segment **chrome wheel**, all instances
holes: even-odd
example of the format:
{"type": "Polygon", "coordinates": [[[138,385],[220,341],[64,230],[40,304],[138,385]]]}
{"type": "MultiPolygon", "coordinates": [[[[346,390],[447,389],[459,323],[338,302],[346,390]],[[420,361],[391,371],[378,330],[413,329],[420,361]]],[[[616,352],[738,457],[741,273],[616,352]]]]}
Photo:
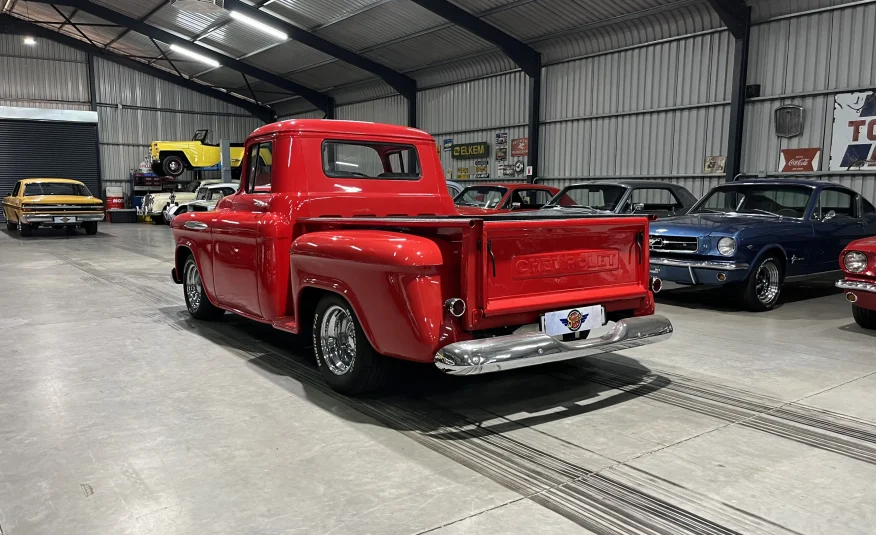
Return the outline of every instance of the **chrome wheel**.
{"type": "Polygon", "coordinates": [[[176,160],[171,160],[169,161],[168,162],[168,170],[172,173],[176,173],[180,172],[181,168],[181,163],[176,160]]]}
{"type": "Polygon", "coordinates": [[[354,321],[350,312],[342,306],[332,305],[325,312],[318,327],[319,335],[319,344],[324,363],[334,375],[345,375],[353,366],[356,355],[356,334],[354,321]]]}
{"type": "Polygon", "coordinates": [[[186,265],[185,278],[185,293],[190,311],[196,311],[200,308],[201,302],[202,284],[196,264],[191,262],[186,265]]]}
{"type": "Polygon", "coordinates": [[[778,266],[772,261],[767,260],[758,269],[755,276],[755,289],[758,300],[764,304],[771,304],[777,299],[780,289],[780,272],[778,266]]]}

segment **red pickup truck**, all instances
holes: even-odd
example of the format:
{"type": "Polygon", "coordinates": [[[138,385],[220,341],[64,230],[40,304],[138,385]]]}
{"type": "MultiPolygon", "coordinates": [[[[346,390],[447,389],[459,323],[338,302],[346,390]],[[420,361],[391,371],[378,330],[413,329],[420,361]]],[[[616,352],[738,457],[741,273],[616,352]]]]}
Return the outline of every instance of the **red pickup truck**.
{"type": "Polygon", "coordinates": [[[374,388],[384,380],[391,358],[434,364],[447,373],[461,375],[485,373],[630,348],[660,341],[671,335],[673,327],[666,318],[654,315],[653,293],[661,283],[649,275],[648,217],[603,215],[579,217],[537,213],[470,216],[458,214],[446,187],[434,140],[425,132],[401,126],[329,120],[292,120],[267,125],[255,131],[247,141],[239,192],[221,200],[214,211],[183,214],[172,221],[176,250],[172,279],[183,286],[187,309],[197,319],[217,319],[227,310],[292,333],[312,336],[316,360],[326,381],[339,392],[355,393],[374,388]],[[609,334],[587,340],[590,329],[616,320],[609,334]]]}

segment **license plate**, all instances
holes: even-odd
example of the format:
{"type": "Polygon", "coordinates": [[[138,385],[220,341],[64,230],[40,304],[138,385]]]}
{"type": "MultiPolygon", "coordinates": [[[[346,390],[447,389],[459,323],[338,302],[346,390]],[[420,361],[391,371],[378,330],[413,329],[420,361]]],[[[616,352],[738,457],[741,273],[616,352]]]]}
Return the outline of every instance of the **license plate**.
{"type": "Polygon", "coordinates": [[[74,216],[57,216],[53,218],[54,223],[72,223],[77,222],[77,218],[74,216]]]}
{"type": "Polygon", "coordinates": [[[594,329],[600,327],[604,324],[604,307],[600,305],[594,305],[546,313],[542,318],[541,325],[543,332],[551,336],[556,336],[584,331],[594,329]]]}

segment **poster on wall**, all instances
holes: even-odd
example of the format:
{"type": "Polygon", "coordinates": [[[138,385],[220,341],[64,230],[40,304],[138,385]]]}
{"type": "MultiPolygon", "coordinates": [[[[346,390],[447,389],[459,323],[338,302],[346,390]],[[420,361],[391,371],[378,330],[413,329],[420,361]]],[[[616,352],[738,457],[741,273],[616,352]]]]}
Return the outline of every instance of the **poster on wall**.
{"type": "Polygon", "coordinates": [[[821,154],[821,148],[803,148],[799,149],[782,149],[779,164],[779,172],[785,173],[804,172],[813,172],[819,169],[821,154]]]}
{"type": "Polygon", "coordinates": [[[475,171],[474,178],[479,179],[484,179],[489,178],[489,160],[475,160],[475,171]]]}
{"type": "Polygon", "coordinates": [[[498,167],[498,177],[514,177],[516,173],[512,164],[500,164],[498,167]]]}
{"type": "Polygon", "coordinates": [[[502,147],[504,148],[497,148],[496,150],[495,157],[497,161],[506,161],[507,159],[507,147],[502,147]]]}
{"type": "Polygon", "coordinates": [[[497,132],[495,144],[497,148],[502,147],[507,147],[508,137],[508,132],[498,133],[497,132]]]}
{"type": "Polygon", "coordinates": [[[451,151],[453,147],[453,139],[451,138],[447,138],[449,139],[444,139],[442,144],[444,152],[445,151],[451,151]]]}
{"type": "Polygon", "coordinates": [[[458,169],[457,167],[457,172],[456,176],[458,180],[468,180],[469,178],[469,168],[467,167],[459,167],[458,169]]]}
{"type": "Polygon", "coordinates": [[[876,167],[876,92],[872,91],[839,94],[835,95],[834,118],[829,170],[834,171],[842,171],[866,168],[871,169],[876,167]]]}
{"type": "Polygon", "coordinates": [[[511,145],[511,155],[514,157],[524,157],[528,156],[528,138],[517,138],[512,140],[511,145]]]}
{"type": "Polygon", "coordinates": [[[452,144],[452,157],[455,159],[464,159],[483,158],[489,156],[489,151],[490,145],[486,142],[479,142],[475,143],[452,144]]]}
{"type": "Polygon", "coordinates": [[[707,156],[705,160],[704,169],[704,173],[709,174],[721,174],[725,173],[726,160],[726,156],[707,156]]]}

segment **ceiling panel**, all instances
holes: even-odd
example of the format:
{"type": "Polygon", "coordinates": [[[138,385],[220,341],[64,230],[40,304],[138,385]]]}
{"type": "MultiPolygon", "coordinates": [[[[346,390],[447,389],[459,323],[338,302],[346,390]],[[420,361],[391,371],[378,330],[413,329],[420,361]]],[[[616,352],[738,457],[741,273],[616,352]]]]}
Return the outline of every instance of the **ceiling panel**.
{"type": "Polygon", "coordinates": [[[333,59],[333,57],[295,41],[289,41],[246,59],[247,62],[274,73],[283,74],[333,59]]]}
{"type": "MultiPolygon", "coordinates": [[[[228,88],[236,88],[238,87],[245,88],[245,83],[241,73],[226,67],[222,67],[201,75],[197,78],[212,85],[228,88]]],[[[251,84],[258,80],[250,78],[251,84]]]]}
{"type": "Polygon", "coordinates": [[[393,0],[318,31],[319,35],[351,50],[360,50],[446,23],[444,19],[408,0],[393,0]]]}
{"type": "Polygon", "coordinates": [[[373,6],[386,2],[388,0],[277,0],[267,5],[266,9],[277,13],[303,27],[311,30],[336,21],[373,6]]]}
{"type": "Polygon", "coordinates": [[[388,46],[378,47],[364,54],[376,61],[392,66],[397,69],[404,70],[412,69],[462,56],[476,52],[495,48],[492,44],[457,26],[451,26],[440,30],[392,44],[388,46]]]}
{"type": "MultiPolygon", "coordinates": [[[[119,36],[125,29],[118,27],[104,27],[86,26],[82,26],[78,26],[80,31],[97,44],[104,45],[119,36]]],[[[110,24],[109,22],[84,12],[80,11],[71,19],[74,23],[110,24]]]]}
{"type": "Polygon", "coordinates": [[[211,13],[198,13],[183,11],[174,7],[170,6],[160,10],[149,19],[149,24],[161,27],[185,36],[192,37],[200,34],[209,28],[230,19],[227,11],[211,13]]]}
{"type": "MultiPolygon", "coordinates": [[[[39,21],[64,22],[63,17],[56,12],[50,5],[31,2],[18,2],[12,11],[15,15],[28,20],[39,21]]],[[[59,26],[52,26],[53,29],[57,29],[59,26]]]]}
{"type": "Polygon", "coordinates": [[[280,40],[239,21],[231,21],[206,35],[199,41],[237,57],[244,56],[272,45],[276,45],[280,40]]]}
{"type": "Polygon", "coordinates": [[[158,57],[160,53],[156,48],[149,38],[141,34],[134,32],[130,32],[114,43],[109,49],[121,53],[142,56],[158,57]]]}
{"type": "Polygon", "coordinates": [[[374,75],[368,72],[346,64],[341,62],[334,62],[292,74],[285,77],[301,84],[315,89],[322,90],[338,86],[363,80],[374,77],[374,75]]]}
{"type": "Polygon", "coordinates": [[[170,3],[167,0],[91,0],[95,3],[136,18],[141,18],[157,6],[170,3]]]}

